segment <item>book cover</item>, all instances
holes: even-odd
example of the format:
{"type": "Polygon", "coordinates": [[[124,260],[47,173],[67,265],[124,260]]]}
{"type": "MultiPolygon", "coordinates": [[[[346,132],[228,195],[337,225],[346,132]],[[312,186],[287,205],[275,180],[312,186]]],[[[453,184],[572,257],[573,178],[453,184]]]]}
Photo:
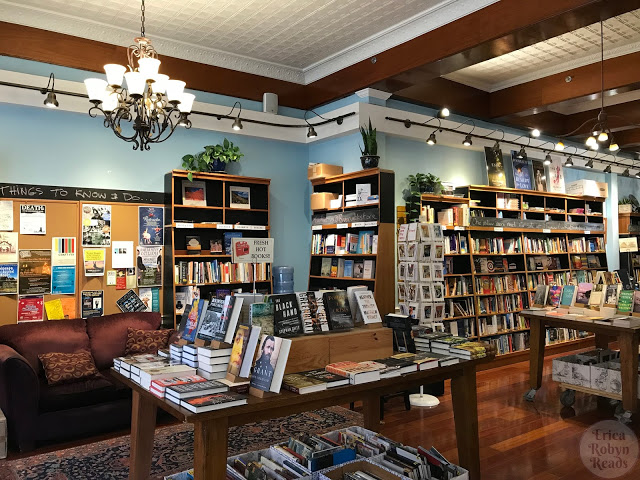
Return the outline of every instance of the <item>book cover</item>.
{"type": "Polygon", "coordinates": [[[318,369],[305,372],[301,372],[301,375],[313,379],[321,381],[327,384],[327,388],[344,385],[348,384],[348,379],[346,382],[344,377],[339,375],[334,374],[329,372],[324,369],[318,369]]]}
{"type": "Polygon", "coordinates": [[[603,304],[604,300],[605,286],[601,284],[594,285],[588,302],[589,306],[599,307],[603,304]]]}
{"type": "Polygon", "coordinates": [[[234,309],[236,298],[233,296],[227,296],[225,298],[222,312],[219,323],[217,324],[218,328],[214,331],[213,336],[213,340],[223,342],[225,338],[230,321],[232,313],[234,309]]]}
{"type": "Polygon", "coordinates": [[[494,149],[490,147],[485,147],[485,158],[487,167],[488,181],[488,186],[502,187],[506,187],[506,180],[503,162],[502,152],[498,149],[494,149]]]}
{"type": "Polygon", "coordinates": [[[182,317],[187,316],[186,320],[185,327],[182,331],[181,338],[188,341],[192,341],[196,334],[201,311],[202,310],[201,303],[202,303],[200,299],[196,299],[193,303],[188,310],[188,314],[185,308],[185,313],[182,317]]]}
{"type": "Polygon", "coordinates": [[[232,253],[232,239],[234,238],[238,238],[242,237],[242,232],[225,232],[223,237],[225,254],[227,255],[231,255],[232,253]]]}
{"type": "Polygon", "coordinates": [[[536,288],[534,295],[534,299],[533,304],[536,305],[543,306],[547,303],[546,302],[548,291],[548,286],[546,285],[538,285],[536,288]]]}
{"type": "Polygon", "coordinates": [[[302,373],[288,374],[283,377],[283,388],[292,392],[302,394],[314,391],[318,391],[326,388],[326,383],[318,379],[308,377],[302,373]]]}
{"type": "Polygon", "coordinates": [[[276,336],[283,337],[291,337],[299,335],[303,333],[301,319],[301,315],[297,299],[295,294],[282,294],[280,295],[274,295],[270,298],[273,303],[273,314],[274,332],[276,336]]]}
{"type": "Polygon", "coordinates": [[[343,276],[345,277],[349,277],[349,278],[353,277],[353,273],[354,261],[352,260],[345,260],[344,265],[344,271],[343,276]]]}
{"type": "Polygon", "coordinates": [[[309,291],[307,292],[300,292],[297,294],[303,325],[304,333],[317,333],[325,331],[329,331],[328,323],[326,318],[326,314],[321,295],[320,297],[316,296],[316,292],[309,291]]]}
{"type": "Polygon", "coordinates": [[[576,290],[576,285],[565,285],[562,292],[560,304],[562,306],[572,306],[574,302],[575,298],[576,290]]]}
{"type": "Polygon", "coordinates": [[[607,285],[606,289],[605,300],[606,305],[614,306],[618,305],[618,298],[620,290],[621,285],[617,284],[612,285],[607,285]]]}
{"type": "Polygon", "coordinates": [[[250,334],[250,329],[248,326],[240,325],[237,329],[234,339],[231,356],[228,365],[227,372],[233,375],[239,376],[248,342],[250,334]]]}
{"type": "Polygon", "coordinates": [[[548,191],[554,193],[565,193],[565,187],[563,170],[561,158],[557,157],[552,157],[552,163],[548,167],[547,183],[548,191]]]}
{"type": "Polygon", "coordinates": [[[224,299],[212,298],[209,303],[205,316],[197,333],[197,338],[207,341],[212,341],[217,333],[224,335],[222,331],[224,328],[224,324],[222,315],[225,302],[224,299]]]}
{"type": "Polygon", "coordinates": [[[181,400],[180,405],[196,413],[199,413],[212,410],[245,404],[247,403],[247,396],[231,392],[225,393],[207,395],[181,400]]]}
{"type": "Polygon", "coordinates": [[[543,192],[547,191],[547,182],[544,165],[542,161],[537,160],[533,159],[532,162],[532,174],[533,178],[532,185],[534,190],[543,192]]]}
{"type": "Polygon", "coordinates": [[[333,258],[331,259],[330,270],[330,276],[334,278],[338,277],[338,269],[339,263],[338,258],[333,258]]]}
{"type": "Polygon", "coordinates": [[[577,307],[578,306],[586,307],[588,305],[592,290],[593,286],[591,283],[585,282],[581,282],[578,286],[575,303],[577,307]]]}
{"type": "Polygon", "coordinates": [[[622,290],[619,295],[618,302],[618,311],[621,313],[631,313],[633,305],[634,290],[622,290]]]}
{"type": "Polygon", "coordinates": [[[206,394],[220,393],[229,391],[229,386],[215,380],[207,380],[196,375],[200,380],[196,382],[187,382],[179,383],[167,386],[166,390],[168,394],[172,394],[177,397],[186,396],[192,397],[199,396],[206,394]],[[217,390],[214,392],[210,390],[217,390]],[[198,392],[202,392],[199,395],[198,392]]]}
{"type": "Polygon", "coordinates": [[[511,152],[512,166],[514,182],[514,187],[517,189],[525,189],[529,190],[532,189],[532,185],[529,161],[526,159],[521,159],[517,158],[517,152],[513,150],[511,152]]]}
{"type": "Polygon", "coordinates": [[[382,321],[373,293],[368,290],[355,291],[355,296],[359,311],[365,324],[377,323],[381,323],[382,321]]]}
{"type": "Polygon", "coordinates": [[[344,330],[354,328],[354,323],[351,315],[351,311],[346,291],[335,291],[333,292],[324,292],[324,304],[329,323],[330,330],[344,330]]]}
{"type": "Polygon", "coordinates": [[[274,304],[270,302],[263,303],[254,303],[250,305],[250,325],[255,326],[260,326],[262,334],[273,335],[274,333],[274,304]]]}
{"type": "Polygon", "coordinates": [[[633,313],[640,313],[640,291],[634,291],[633,298],[633,313]]]}
{"type": "Polygon", "coordinates": [[[258,356],[253,368],[250,382],[250,386],[265,391],[270,391],[270,390],[282,343],[282,338],[267,335],[263,335],[261,339],[258,356]]]}
{"type": "Polygon", "coordinates": [[[331,261],[332,259],[328,257],[323,257],[321,261],[321,268],[320,275],[323,276],[329,277],[331,274],[331,261]]]}
{"type": "Polygon", "coordinates": [[[558,307],[560,303],[562,292],[562,286],[550,286],[548,296],[547,302],[548,300],[548,304],[554,307],[558,307]]]}

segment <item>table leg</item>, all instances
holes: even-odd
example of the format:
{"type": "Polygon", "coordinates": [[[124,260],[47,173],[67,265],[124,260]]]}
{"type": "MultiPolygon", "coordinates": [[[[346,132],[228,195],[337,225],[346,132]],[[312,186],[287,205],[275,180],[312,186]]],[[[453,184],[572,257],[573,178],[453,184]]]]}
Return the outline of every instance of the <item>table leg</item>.
{"type": "Polygon", "coordinates": [[[604,349],[608,349],[609,345],[609,344],[612,340],[613,339],[609,336],[601,334],[595,334],[595,344],[596,348],[604,349]]]}
{"type": "Polygon", "coordinates": [[[379,431],[381,418],[380,414],[381,404],[380,394],[370,394],[363,398],[363,404],[364,426],[366,429],[374,431],[379,431]]]}
{"type": "Polygon", "coordinates": [[[131,429],[130,452],[130,461],[129,480],[148,480],[150,473],[154,440],[154,435],[156,420],[157,407],[152,401],[148,401],[145,397],[134,389],[132,396],[132,410],[131,429]]]}
{"type": "Polygon", "coordinates": [[[530,385],[531,389],[536,390],[540,388],[542,383],[543,366],[544,360],[545,338],[545,329],[540,319],[534,317],[530,317],[530,385]]]}
{"type": "Polygon", "coordinates": [[[639,343],[638,336],[632,333],[623,333],[618,336],[620,350],[622,389],[622,396],[623,408],[627,411],[635,413],[637,409],[638,361],[638,349],[639,343]]]}
{"type": "Polygon", "coordinates": [[[194,480],[215,480],[224,479],[226,475],[226,464],[228,452],[228,417],[222,417],[214,420],[194,422],[194,480]]]}
{"type": "Polygon", "coordinates": [[[477,401],[476,376],[475,366],[463,368],[462,374],[451,379],[451,390],[459,461],[459,465],[468,470],[470,480],[480,480],[480,465],[477,401]]]}

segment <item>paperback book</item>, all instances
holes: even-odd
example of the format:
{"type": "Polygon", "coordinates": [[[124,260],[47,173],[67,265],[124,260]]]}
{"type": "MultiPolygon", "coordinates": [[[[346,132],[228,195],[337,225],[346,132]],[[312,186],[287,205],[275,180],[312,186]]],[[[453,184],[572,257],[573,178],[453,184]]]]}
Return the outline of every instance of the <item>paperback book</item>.
{"type": "Polygon", "coordinates": [[[185,408],[195,413],[199,413],[242,405],[247,404],[247,396],[230,392],[202,396],[181,400],[180,405],[185,408]]]}
{"type": "Polygon", "coordinates": [[[257,358],[251,375],[250,386],[257,389],[267,392],[279,393],[291,345],[291,340],[269,335],[262,335],[257,358]]]}
{"type": "Polygon", "coordinates": [[[274,304],[270,302],[264,303],[254,303],[250,305],[250,325],[260,327],[263,334],[272,335],[274,334],[274,304]]]}
{"type": "Polygon", "coordinates": [[[297,296],[302,318],[304,333],[317,333],[329,331],[329,328],[323,303],[322,296],[311,291],[297,293],[297,296]]]}

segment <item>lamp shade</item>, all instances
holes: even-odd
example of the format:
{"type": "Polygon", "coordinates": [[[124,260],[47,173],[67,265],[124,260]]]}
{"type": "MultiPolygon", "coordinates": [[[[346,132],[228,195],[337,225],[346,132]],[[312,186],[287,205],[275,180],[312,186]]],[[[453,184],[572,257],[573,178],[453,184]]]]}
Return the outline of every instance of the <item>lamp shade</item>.
{"type": "Polygon", "coordinates": [[[143,76],[145,80],[149,80],[154,78],[158,73],[159,68],[161,61],[155,58],[146,57],[139,59],[138,63],[139,67],[138,70],[143,76]]]}
{"type": "Polygon", "coordinates": [[[179,107],[179,111],[182,113],[190,113],[192,109],[193,104],[195,97],[195,95],[188,93],[183,93],[179,107]]]}
{"type": "Polygon", "coordinates": [[[154,82],[151,85],[151,89],[153,93],[165,94],[166,89],[166,85],[169,79],[169,76],[164,74],[156,74],[153,78],[154,82]]]}
{"type": "Polygon", "coordinates": [[[186,83],[182,81],[176,80],[168,80],[166,84],[166,92],[168,101],[171,102],[177,101],[178,102],[182,100],[183,93],[186,83]]]}
{"type": "Polygon", "coordinates": [[[90,101],[98,101],[102,102],[106,96],[107,81],[101,79],[95,78],[89,78],[84,81],[88,96],[90,101]]]}
{"type": "Polygon", "coordinates": [[[146,83],[143,74],[136,72],[128,72],[124,74],[127,85],[128,90],[130,95],[143,95],[145,89],[146,83]]]}
{"type": "Polygon", "coordinates": [[[105,64],[104,68],[107,78],[107,83],[112,86],[120,87],[123,81],[123,77],[127,67],[117,64],[105,64]]]}
{"type": "Polygon", "coordinates": [[[102,109],[106,112],[111,112],[117,108],[118,104],[118,96],[115,92],[111,92],[106,95],[103,101],[102,105],[102,109]]]}

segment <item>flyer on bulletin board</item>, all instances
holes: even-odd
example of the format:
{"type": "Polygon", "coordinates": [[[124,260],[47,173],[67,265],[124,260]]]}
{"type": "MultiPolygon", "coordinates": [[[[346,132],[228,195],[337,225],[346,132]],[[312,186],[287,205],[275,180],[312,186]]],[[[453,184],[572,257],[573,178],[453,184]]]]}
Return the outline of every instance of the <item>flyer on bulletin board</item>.
{"type": "Polygon", "coordinates": [[[13,231],[13,202],[10,200],[0,200],[0,231],[13,231]]]}
{"type": "Polygon", "coordinates": [[[18,294],[18,263],[12,264],[0,264],[0,294],[18,294]]]}
{"type": "Polygon", "coordinates": [[[46,235],[46,205],[22,204],[20,206],[20,233],[28,235],[46,235]]]}
{"type": "Polygon", "coordinates": [[[51,292],[51,249],[19,249],[19,295],[30,295],[47,294],[51,292]]]}
{"type": "Polygon", "coordinates": [[[111,242],[111,205],[82,204],[82,246],[110,246],[111,242]]]}
{"type": "Polygon", "coordinates": [[[137,246],[137,286],[162,286],[162,247],[158,246],[137,246]]]}
{"type": "Polygon", "coordinates": [[[139,245],[163,245],[164,213],[163,207],[157,207],[139,206],[139,245]]]}
{"type": "Polygon", "coordinates": [[[81,314],[82,318],[87,318],[92,317],[103,316],[104,300],[104,290],[83,290],[81,293],[81,314]]]}
{"type": "Polygon", "coordinates": [[[43,316],[44,308],[44,297],[41,295],[34,296],[23,296],[18,299],[18,312],[17,321],[20,323],[24,322],[43,321],[44,315],[43,316]]]}
{"type": "Polygon", "coordinates": [[[90,249],[87,248],[83,249],[84,271],[85,277],[96,276],[104,276],[105,268],[105,249],[90,249]]]}
{"type": "Polygon", "coordinates": [[[18,260],[18,232],[0,232],[0,263],[16,263],[18,260]]]}
{"type": "Polygon", "coordinates": [[[51,294],[75,294],[76,276],[76,266],[65,265],[61,266],[52,266],[51,287],[51,294]]]}

